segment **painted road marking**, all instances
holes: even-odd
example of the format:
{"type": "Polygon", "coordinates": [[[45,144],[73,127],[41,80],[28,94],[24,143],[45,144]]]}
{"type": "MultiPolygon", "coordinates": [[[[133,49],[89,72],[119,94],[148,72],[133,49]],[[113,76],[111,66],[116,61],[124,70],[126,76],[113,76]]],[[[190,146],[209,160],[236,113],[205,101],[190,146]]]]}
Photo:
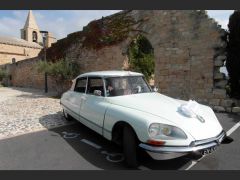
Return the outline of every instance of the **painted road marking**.
{"type": "Polygon", "coordinates": [[[192,160],[190,165],[185,169],[183,170],[188,170],[198,163],[199,161],[203,159],[206,155],[203,155],[201,158],[196,161],[192,160]]]}
{"type": "MultiPolygon", "coordinates": [[[[226,135],[229,136],[240,127],[240,122],[239,122],[235,124],[232,128],[227,131],[226,135]]],[[[201,160],[207,155],[203,155],[198,161],[192,161],[190,166],[189,166],[184,170],[188,170],[194,166],[199,162],[201,161],[199,160],[201,160]]]]}
{"type": "Polygon", "coordinates": [[[229,136],[240,127],[240,122],[239,122],[233,126],[230,130],[228,130],[226,134],[228,135],[226,136],[229,136]]]}
{"type": "Polygon", "coordinates": [[[63,136],[63,138],[67,139],[71,139],[76,138],[81,134],[77,133],[74,133],[62,132],[63,136]]]}
{"type": "Polygon", "coordinates": [[[101,146],[86,139],[81,139],[81,142],[83,142],[97,149],[101,149],[102,147],[101,146]]]}
{"type": "Polygon", "coordinates": [[[122,153],[109,153],[106,151],[101,151],[101,155],[102,154],[106,155],[106,159],[110,162],[119,163],[117,162],[122,162],[124,159],[124,157],[122,153]]]}

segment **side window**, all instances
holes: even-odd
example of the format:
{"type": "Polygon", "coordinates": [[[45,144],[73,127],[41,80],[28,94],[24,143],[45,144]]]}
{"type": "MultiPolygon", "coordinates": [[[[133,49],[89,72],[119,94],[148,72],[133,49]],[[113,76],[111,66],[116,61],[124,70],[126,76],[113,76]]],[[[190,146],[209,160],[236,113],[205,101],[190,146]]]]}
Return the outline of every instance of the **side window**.
{"type": "Polygon", "coordinates": [[[104,90],[103,79],[98,77],[89,77],[88,80],[87,94],[94,94],[94,90],[100,90],[101,92],[101,96],[104,96],[104,90]]]}
{"type": "Polygon", "coordinates": [[[76,92],[85,93],[86,86],[87,78],[79,78],[78,80],[77,78],[76,84],[74,90],[76,92]]]}

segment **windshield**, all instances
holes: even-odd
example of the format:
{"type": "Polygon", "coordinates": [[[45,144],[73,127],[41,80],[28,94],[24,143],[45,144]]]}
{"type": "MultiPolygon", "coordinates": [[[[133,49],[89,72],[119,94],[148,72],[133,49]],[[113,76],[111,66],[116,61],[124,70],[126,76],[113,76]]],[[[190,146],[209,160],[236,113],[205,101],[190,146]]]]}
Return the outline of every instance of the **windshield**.
{"type": "Polygon", "coordinates": [[[151,91],[148,85],[144,79],[143,76],[125,76],[123,77],[113,77],[105,78],[106,91],[106,95],[107,97],[118,96],[134,94],[140,93],[144,93],[151,92],[151,91]]]}

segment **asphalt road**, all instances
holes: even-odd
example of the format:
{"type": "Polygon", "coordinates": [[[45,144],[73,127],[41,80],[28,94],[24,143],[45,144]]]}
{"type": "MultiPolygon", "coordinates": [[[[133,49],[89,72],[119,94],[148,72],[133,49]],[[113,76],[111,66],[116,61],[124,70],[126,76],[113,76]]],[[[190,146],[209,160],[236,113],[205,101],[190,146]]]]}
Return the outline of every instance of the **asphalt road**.
{"type": "MultiPolygon", "coordinates": [[[[79,123],[77,123],[53,129],[36,132],[1,140],[0,141],[0,169],[3,170],[98,170],[102,169],[111,170],[117,170],[128,169],[124,166],[123,157],[119,148],[96,133],[79,123]]],[[[187,169],[194,170],[225,170],[229,169],[231,170],[240,169],[240,141],[238,137],[240,137],[240,128],[233,130],[230,136],[235,140],[231,143],[221,145],[215,152],[200,159],[190,156],[181,157],[173,160],[157,161],[153,160],[145,154],[141,155],[139,170],[155,170],[178,169],[183,170],[187,169]]],[[[227,114],[216,114],[219,119],[226,132],[240,122],[240,116],[227,114]]]]}

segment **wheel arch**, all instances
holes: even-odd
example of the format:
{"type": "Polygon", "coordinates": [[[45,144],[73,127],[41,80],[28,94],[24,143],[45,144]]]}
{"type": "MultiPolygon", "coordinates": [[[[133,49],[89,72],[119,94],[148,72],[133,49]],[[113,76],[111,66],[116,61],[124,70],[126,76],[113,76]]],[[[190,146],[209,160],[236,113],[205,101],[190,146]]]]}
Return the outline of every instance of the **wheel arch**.
{"type": "Polygon", "coordinates": [[[112,141],[118,145],[120,145],[121,147],[122,143],[123,129],[126,126],[130,127],[133,131],[138,142],[140,142],[140,141],[135,130],[132,126],[132,125],[127,122],[123,120],[119,120],[121,121],[116,122],[113,127],[112,130],[112,141]]]}

